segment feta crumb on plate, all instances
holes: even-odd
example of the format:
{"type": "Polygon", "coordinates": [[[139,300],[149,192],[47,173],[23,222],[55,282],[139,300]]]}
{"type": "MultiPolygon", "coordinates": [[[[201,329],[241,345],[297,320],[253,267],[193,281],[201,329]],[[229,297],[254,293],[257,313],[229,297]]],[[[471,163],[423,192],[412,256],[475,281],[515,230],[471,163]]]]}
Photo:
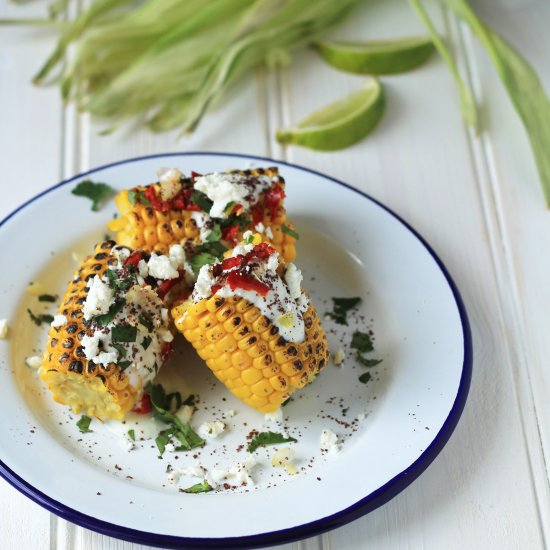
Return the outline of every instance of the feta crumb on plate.
{"type": "Polygon", "coordinates": [[[25,358],[25,364],[29,367],[35,369],[37,369],[41,367],[41,357],[37,356],[30,356],[25,358]]]}
{"type": "Polygon", "coordinates": [[[198,429],[199,434],[203,437],[216,438],[224,432],[226,427],[225,423],[219,420],[217,420],[204,422],[198,429]]]}
{"type": "Polygon", "coordinates": [[[344,348],[339,348],[332,356],[334,364],[337,366],[341,366],[345,360],[345,353],[343,349],[344,348]]]}
{"type": "Polygon", "coordinates": [[[321,449],[328,450],[330,454],[335,454],[339,452],[341,447],[339,442],[338,437],[332,430],[327,428],[322,430],[320,439],[321,449]]]}

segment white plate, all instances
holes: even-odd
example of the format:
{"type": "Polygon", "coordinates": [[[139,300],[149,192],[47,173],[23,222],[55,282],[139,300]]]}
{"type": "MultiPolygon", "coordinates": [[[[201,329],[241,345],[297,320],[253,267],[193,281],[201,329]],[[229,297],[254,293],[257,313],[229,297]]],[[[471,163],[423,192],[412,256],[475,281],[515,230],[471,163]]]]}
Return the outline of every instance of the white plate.
{"type": "MultiPolygon", "coordinates": [[[[53,187],[20,207],[0,224],[0,244],[4,258],[10,259],[3,269],[0,316],[10,319],[11,338],[0,342],[0,406],[4,420],[0,426],[0,474],[31,499],[66,519],[100,532],[131,541],[165,547],[252,547],[299,539],[342,525],[383,504],[411,483],[439,453],[459,420],[468,392],[472,363],[471,337],[464,307],[450,276],[429,246],[406,224],[384,206],[346,184],[307,169],[267,159],[229,154],[189,153],[134,159],[99,168],[53,187]],[[51,400],[32,371],[23,364],[25,356],[39,354],[46,335],[31,323],[25,308],[42,311],[36,299],[24,292],[30,280],[39,280],[60,294],[74,267],[71,251],[86,252],[104,235],[104,223],[112,216],[115,206],[109,205],[99,213],[90,212],[90,203],[69,193],[85,176],[121,188],[152,182],[159,166],[178,166],[186,173],[251,167],[278,165],[287,183],[287,210],[299,233],[298,263],[305,273],[304,283],[321,314],[331,309],[331,297],[362,296],[362,305],[347,328],[325,321],[332,351],[344,346],[347,355],[344,367],[328,366],[320,377],[284,408],[283,425],[272,424],[234,399],[183,343],[163,376],[165,385],[183,378],[188,389],[202,398],[192,425],[237,410],[237,416],[224,418],[230,430],[218,440],[210,441],[197,458],[207,468],[228,466],[244,459],[247,449],[237,450],[251,430],[287,431],[299,441],[292,445],[300,472],[294,477],[270,466],[270,457],[279,446],[257,450],[260,465],[253,471],[256,485],[197,495],[184,494],[166,479],[166,466],[181,467],[193,462],[188,453],[168,453],[159,461],[152,440],[138,444],[138,449],[127,453],[116,433],[94,421],[92,434],[78,434],[74,416],[51,400]],[[365,369],[357,364],[348,346],[353,331],[373,329],[376,351],[370,356],[384,359],[366,385],[357,380],[365,369]],[[319,439],[322,428],[331,428],[343,440],[342,451],[335,455],[320,451],[319,439]]],[[[198,481],[183,477],[181,487],[198,481]]]]}

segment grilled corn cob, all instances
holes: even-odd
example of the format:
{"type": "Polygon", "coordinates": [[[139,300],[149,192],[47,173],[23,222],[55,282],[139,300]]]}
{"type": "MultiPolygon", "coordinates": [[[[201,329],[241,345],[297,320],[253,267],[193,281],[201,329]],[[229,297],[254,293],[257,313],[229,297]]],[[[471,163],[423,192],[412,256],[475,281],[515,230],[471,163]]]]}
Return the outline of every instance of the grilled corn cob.
{"type": "Polygon", "coordinates": [[[256,235],[251,244],[237,246],[231,254],[220,263],[202,266],[192,297],[172,308],[172,314],[177,328],[194,347],[216,376],[237,397],[253,408],[263,413],[275,411],[293,392],[309,383],[328,362],[328,347],[326,337],[314,307],[301,289],[301,272],[292,264],[278,263],[278,253],[256,235]]]}
{"type": "Polygon", "coordinates": [[[115,241],[105,241],[96,246],[94,254],[85,259],[69,284],[49,333],[40,376],[52,392],[55,401],[70,406],[76,414],[84,413],[102,420],[108,418],[121,419],[141,398],[145,384],[151,380],[170,354],[173,335],[169,328],[169,315],[162,298],[168,303],[183,284],[181,275],[182,253],[181,247],[171,250],[171,258],[154,256],[114,246],[115,241]]]}
{"type": "Polygon", "coordinates": [[[145,250],[166,253],[170,245],[184,241],[199,244],[212,240],[212,230],[217,224],[221,232],[219,237],[231,246],[238,242],[246,230],[265,230],[264,239],[271,243],[287,262],[293,261],[296,255],[293,226],[286,220],[286,212],[283,205],[285,184],[283,178],[279,176],[277,168],[238,170],[204,175],[194,174],[186,179],[176,168],[159,173],[159,182],[122,191],[114,198],[121,216],[108,223],[109,229],[116,232],[116,241],[122,245],[145,250]],[[211,200],[223,179],[230,184],[224,199],[211,200]],[[248,199],[234,190],[246,186],[250,192],[248,199]]]}

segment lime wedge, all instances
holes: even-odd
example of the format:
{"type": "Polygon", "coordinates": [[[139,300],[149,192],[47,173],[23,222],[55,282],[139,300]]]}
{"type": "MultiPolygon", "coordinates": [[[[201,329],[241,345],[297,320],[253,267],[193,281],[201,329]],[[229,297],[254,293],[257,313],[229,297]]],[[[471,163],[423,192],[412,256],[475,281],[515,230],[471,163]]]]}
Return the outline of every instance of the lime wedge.
{"type": "Polygon", "coordinates": [[[434,46],[429,37],[409,37],[395,40],[357,41],[342,41],[322,42],[315,45],[326,62],[339,69],[356,74],[387,75],[400,73],[412,70],[425,62],[434,50],[434,46]]]}
{"type": "Polygon", "coordinates": [[[364,87],[348,96],[329,105],[307,117],[294,128],[278,130],[276,136],[279,143],[299,145],[317,150],[328,151],[342,149],[359,141],[368,135],[375,127],[381,118],[384,111],[385,101],[383,87],[377,79],[370,79],[364,87]]]}

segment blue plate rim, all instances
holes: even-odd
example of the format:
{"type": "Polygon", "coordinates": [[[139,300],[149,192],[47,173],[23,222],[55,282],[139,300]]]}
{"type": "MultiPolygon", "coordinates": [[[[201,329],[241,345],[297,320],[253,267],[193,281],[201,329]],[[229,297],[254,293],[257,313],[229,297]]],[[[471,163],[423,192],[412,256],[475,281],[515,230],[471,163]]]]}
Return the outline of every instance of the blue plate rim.
{"type": "Polygon", "coordinates": [[[36,503],[66,520],[96,532],[130,542],[170,549],[195,548],[256,548],[304,539],[342,526],[380,507],[401,492],[423,473],[441,451],[451,436],[462,414],[470,387],[473,365],[473,345],[470,325],[464,303],[455,283],[444,264],[426,240],[409,224],[389,208],[376,199],[346,183],[313,169],[293,163],[255,155],[207,151],[188,151],[184,152],[161,153],[130,158],[100,166],[62,181],[27,200],[0,221],[0,227],[26,207],[40,198],[58,188],[102,170],[130,163],[157,158],[195,156],[217,156],[246,159],[287,166],[308,172],[329,180],[354,192],[377,205],[393,217],[414,235],[429,253],[443,274],[452,292],[460,318],[463,332],[464,356],[462,372],[456,397],[448,416],[433,441],[413,463],[382,486],[349,507],[336,513],[305,524],[281,530],[242,537],[216,538],[195,538],[165,535],[132,529],[100,520],[73,509],[57,501],[33,487],[0,460],[0,476],[23,494],[36,503]]]}

